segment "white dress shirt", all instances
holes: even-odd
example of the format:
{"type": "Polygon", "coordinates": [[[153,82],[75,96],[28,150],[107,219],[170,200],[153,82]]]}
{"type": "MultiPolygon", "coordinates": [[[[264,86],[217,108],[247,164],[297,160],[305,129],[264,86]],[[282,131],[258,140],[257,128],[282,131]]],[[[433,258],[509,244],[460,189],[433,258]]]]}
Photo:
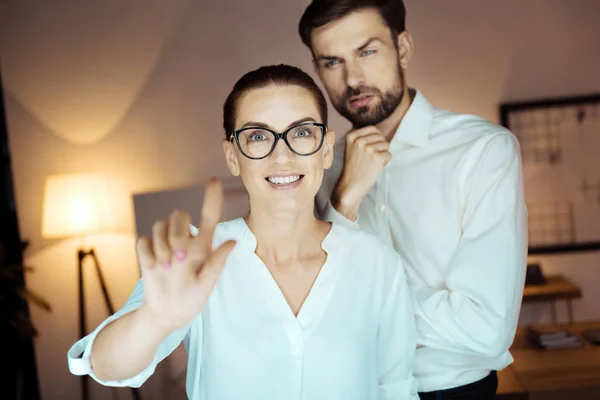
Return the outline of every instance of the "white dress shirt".
{"type": "Polygon", "coordinates": [[[519,145],[516,139],[508,130],[473,115],[461,115],[433,108],[418,90],[411,106],[405,115],[390,144],[392,158],[379,177],[374,187],[361,202],[357,221],[350,221],[333,209],[328,199],[343,167],[344,138],[337,143],[334,165],[326,174],[322,188],[317,197],[317,207],[324,219],[374,233],[379,239],[393,247],[402,257],[414,298],[418,346],[414,373],[419,383],[419,391],[427,392],[460,386],[482,379],[492,370],[501,370],[513,361],[508,350],[514,338],[525,278],[527,245],[527,212],[525,206],[519,145]]]}
{"type": "Polygon", "coordinates": [[[153,362],[139,374],[123,381],[102,381],[95,376],[89,361],[93,341],[99,331],[111,321],[139,307],[144,300],[143,279],[139,282],[124,307],[100,325],[93,333],[77,342],[68,352],[70,372],[79,375],[88,374],[103,385],[139,387],[152,375],[157,364],[167,356],[183,341],[188,354],[186,389],[189,398],[195,400],[272,399],[281,400],[418,399],[416,381],[413,375],[416,335],[412,302],[400,257],[391,248],[384,246],[372,235],[334,224],[322,243],[327,259],[297,317],[292,312],[282,293],[265,265],[255,253],[256,239],[242,218],[219,224],[215,232],[215,247],[229,239],[237,240],[237,245],[230,255],[219,281],[204,310],[190,325],[170,335],[160,346],[153,362]]]}

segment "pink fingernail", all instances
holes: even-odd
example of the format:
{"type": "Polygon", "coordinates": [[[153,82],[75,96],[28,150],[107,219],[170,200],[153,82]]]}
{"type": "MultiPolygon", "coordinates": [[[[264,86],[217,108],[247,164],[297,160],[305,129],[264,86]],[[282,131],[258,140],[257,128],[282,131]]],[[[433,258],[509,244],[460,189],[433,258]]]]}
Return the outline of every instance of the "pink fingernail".
{"type": "Polygon", "coordinates": [[[171,263],[167,261],[165,262],[160,263],[160,264],[163,268],[168,269],[171,267],[171,263]]]}
{"type": "Polygon", "coordinates": [[[176,260],[181,262],[181,261],[185,260],[186,256],[186,254],[185,250],[180,250],[176,252],[175,255],[176,260]]]}

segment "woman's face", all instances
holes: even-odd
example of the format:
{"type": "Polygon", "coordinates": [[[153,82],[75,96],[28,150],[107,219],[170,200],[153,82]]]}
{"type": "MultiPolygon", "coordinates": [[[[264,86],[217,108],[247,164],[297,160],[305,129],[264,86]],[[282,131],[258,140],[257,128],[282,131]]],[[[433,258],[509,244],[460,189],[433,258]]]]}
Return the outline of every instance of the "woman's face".
{"type": "MultiPolygon", "coordinates": [[[[251,159],[242,154],[235,140],[223,142],[227,164],[233,175],[241,177],[248,192],[252,210],[265,207],[265,211],[283,210],[294,211],[313,206],[315,196],[318,191],[322,181],[324,170],[331,166],[333,159],[333,148],[335,137],[333,131],[327,131],[323,139],[323,145],[319,151],[309,156],[301,156],[291,151],[284,140],[280,140],[271,154],[261,159],[251,159]]],[[[267,128],[273,131],[281,133],[296,125],[307,122],[322,123],[317,102],[309,91],[296,85],[275,86],[271,85],[263,88],[252,89],[244,93],[237,102],[237,117],[234,124],[236,130],[250,126],[267,128]]],[[[240,133],[240,142],[247,153],[257,152],[267,139],[265,130],[246,130],[243,138],[240,133]]],[[[297,138],[298,147],[303,146],[312,131],[300,127],[288,133],[288,140],[293,143],[292,136],[297,138]]]]}

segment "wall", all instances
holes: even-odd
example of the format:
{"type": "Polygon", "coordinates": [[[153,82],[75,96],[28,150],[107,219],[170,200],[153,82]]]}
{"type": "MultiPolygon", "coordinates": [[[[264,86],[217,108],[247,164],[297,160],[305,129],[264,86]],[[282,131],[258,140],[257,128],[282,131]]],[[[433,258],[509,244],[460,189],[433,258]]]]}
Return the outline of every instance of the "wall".
{"type": "MultiPolygon", "coordinates": [[[[33,309],[33,317],[42,335],[35,341],[43,400],[78,397],[78,379],[67,372],[66,350],[77,338],[76,306],[75,241],[51,241],[40,238],[43,180],[49,174],[88,171],[100,171],[113,182],[112,200],[120,222],[118,233],[90,238],[97,249],[116,306],[122,305],[138,277],[134,249],[134,227],[131,193],[185,186],[205,181],[210,176],[228,176],[220,151],[222,102],[235,80],[244,72],[264,64],[284,62],[294,64],[312,73],[309,55],[296,36],[297,22],[307,0],[223,0],[210,2],[195,0],[104,2],[7,0],[0,4],[0,47],[16,193],[22,235],[33,243],[26,260],[37,270],[27,278],[28,286],[44,294],[55,308],[51,315],[33,309]]],[[[407,0],[408,26],[415,38],[416,52],[407,77],[437,106],[477,114],[497,122],[500,101],[600,92],[599,24],[600,3],[595,0],[505,0],[501,1],[455,0],[407,0]]],[[[585,298],[575,304],[575,313],[580,319],[600,318],[598,307],[600,285],[595,278],[600,255],[594,253],[543,259],[547,271],[561,271],[583,286],[585,298]]],[[[89,330],[105,317],[99,291],[91,284],[87,293],[90,306],[89,330]]],[[[523,322],[548,320],[548,310],[542,306],[523,309],[523,322]]],[[[330,124],[341,133],[348,127],[336,114],[330,124]]],[[[109,398],[111,390],[95,386],[95,398],[109,398]]],[[[145,398],[157,398],[160,391],[148,390],[145,398]]],[[[89,282],[96,282],[90,269],[89,282]]]]}

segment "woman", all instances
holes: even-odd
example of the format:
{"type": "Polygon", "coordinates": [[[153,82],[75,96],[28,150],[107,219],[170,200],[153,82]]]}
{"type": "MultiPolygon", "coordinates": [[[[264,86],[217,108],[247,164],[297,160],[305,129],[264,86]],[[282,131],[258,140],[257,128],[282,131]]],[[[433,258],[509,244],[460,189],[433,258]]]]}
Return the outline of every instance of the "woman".
{"type": "Polygon", "coordinates": [[[238,81],[224,105],[224,126],[227,138],[223,145],[227,164],[232,174],[241,177],[249,195],[251,213],[247,217],[219,224],[222,204],[222,189],[215,179],[207,185],[198,235],[189,234],[189,214],[176,210],[167,221],[157,221],[151,238],[139,238],[137,249],[143,276],[125,306],[69,351],[70,370],[76,374],[88,374],[103,385],[139,387],[153,372],[157,364],[183,341],[189,354],[186,389],[189,398],[214,400],[235,399],[418,399],[412,368],[416,338],[412,305],[399,256],[367,234],[321,221],[314,217],[314,199],[322,180],[324,169],[331,167],[334,133],[326,129],[327,107],[322,93],[309,76],[293,66],[266,66],[245,75],[238,81]]]}

